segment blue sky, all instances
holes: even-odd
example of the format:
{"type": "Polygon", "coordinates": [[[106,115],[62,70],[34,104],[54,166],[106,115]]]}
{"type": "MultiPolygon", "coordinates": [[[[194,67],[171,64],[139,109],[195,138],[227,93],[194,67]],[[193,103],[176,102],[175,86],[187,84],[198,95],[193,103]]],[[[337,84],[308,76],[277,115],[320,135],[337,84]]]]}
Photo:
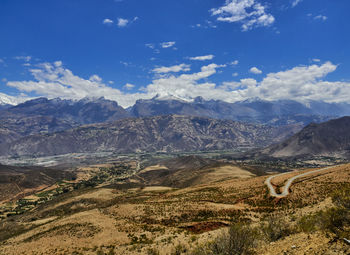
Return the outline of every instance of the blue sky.
{"type": "Polygon", "coordinates": [[[349,0],[281,0],[277,1],[247,0],[92,0],[0,0],[0,97],[2,101],[19,102],[29,98],[40,96],[78,99],[87,96],[105,97],[114,100],[126,107],[132,105],[137,99],[151,98],[158,94],[162,96],[174,96],[188,100],[200,95],[207,99],[219,99],[232,102],[257,96],[269,100],[283,99],[308,100],[320,100],[332,102],[346,102],[350,97],[350,35],[349,31],[350,17],[347,13],[350,8],[349,0]]]}

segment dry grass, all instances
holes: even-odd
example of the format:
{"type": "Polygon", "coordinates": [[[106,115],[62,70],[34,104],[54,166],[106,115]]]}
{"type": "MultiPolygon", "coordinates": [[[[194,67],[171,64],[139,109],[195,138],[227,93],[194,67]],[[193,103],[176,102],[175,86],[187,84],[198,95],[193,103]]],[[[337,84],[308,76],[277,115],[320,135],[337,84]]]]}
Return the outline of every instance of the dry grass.
{"type": "MultiPolygon", "coordinates": [[[[273,212],[298,217],[331,206],[332,202],[328,198],[332,189],[350,182],[350,165],[343,165],[323,173],[300,180],[293,185],[291,194],[287,199],[277,200],[269,197],[264,182],[267,176],[251,177],[240,169],[228,168],[219,168],[215,171],[204,173],[211,176],[206,183],[181,189],[172,189],[161,186],[120,190],[108,188],[94,188],[79,190],[64,195],[26,214],[7,219],[6,224],[10,224],[12,219],[14,232],[0,246],[0,254],[99,254],[107,253],[112,251],[116,254],[148,254],[149,250],[158,251],[162,254],[171,254],[177,245],[184,246],[188,250],[193,246],[212,240],[221,233],[221,229],[234,222],[249,222],[257,224],[273,212]],[[225,176],[235,173],[244,178],[223,180],[225,176]],[[83,228],[87,230],[87,234],[82,233],[83,228]]],[[[300,251],[311,251],[305,254],[317,254],[316,251],[324,251],[329,238],[313,233],[308,235],[297,234],[277,240],[275,244],[258,246],[258,254],[304,254],[300,251]]],[[[280,179],[277,184],[282,186],[284,180],[280,179]]],[[[0,233],[5,227],[0,224],[0,233]]]]}

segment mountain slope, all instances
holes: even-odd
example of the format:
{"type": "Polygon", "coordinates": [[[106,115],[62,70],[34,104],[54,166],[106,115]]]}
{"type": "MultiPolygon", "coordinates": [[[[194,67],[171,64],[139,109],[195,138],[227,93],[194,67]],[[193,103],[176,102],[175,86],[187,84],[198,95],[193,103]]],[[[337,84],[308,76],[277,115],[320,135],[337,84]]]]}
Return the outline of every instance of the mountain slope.
{"type": "Polygon", "coordinates": [[[46,98],[38,98],[18,105],[1,112],[1,118],[28,116],[47,116],[62,119],[81,124],[87,124],[103,122],[112,121],[127,117],[130,115],[125,110],[114,101],[104,99],[104,98],[93,99],[85,98],[78,101],[64,100],[58,98],[50,100],[46,98]]]}
{"type": "Polygon", "coordinates": [[[67,130],[85,124],[113,121],[130,116],[124,109],[115,102],[101,98],[97,99],[84,99],[77,101],[54,99],[50,100],[45,98],[38,98],[15,106],[9,107],[0,111],[0,143],[9,142],[13,141],[25,136],[46,133],[50,133],[67,130]]]}
{"type": "Polygon", "coordinates": [[[168,116],[160,116],[144,118],[129,119],[125,119],[114,122],[89,125],[66,131],[51,134],[37,135],[22,138],[14,142],[2,145],[0,148],[2,155],[50,155],[83,152],[113,151],[119,153],[150,152],[160,151],[171,152],[188,151],[233,149],[237,147],[248,147],[265,146],[272,143],[280,141],[294,133],[298,128],[298,126],[291,126],[282,128],[242,123],[226,120],[220,120],[197,117],[172,115],[168,116]]]}
{"type": "Polygon", "coordinates": [[[34,190],[39,189],[43,189],[43,187],[49,186],[54,184],[58,181],[63,179],[72,180],[76,175],[75,173],[67,171],[52,169],[40,167],[24,167],[10,166],[0,165],[0,202],[4,200],[14,198],[14,196],[21,194],[23,195],[27,193],[33,193],[34,190]]]}
{"type": "Polygon", "coordinates": [[[261,152],[262,154],[277,157],[295,157],[318,156],[333,156],[350,158],[350,117],[344,117],[333,120],[319,124],[310,124],[298,133],[285,141],[279,144],[271,146],[261,152]]]}
{"type": "Polygon", "coordinates": [[[131,115],[137,117],[156,116],[161,115],[176,114],[192,116],[199,116],[220,119],[226,119],[279,126],[293,124],[297,124],[306,125],[312,122],[317,123],[331,119],[334,116],[341,116],[346,112],[350,113],[350,105],[342,104],[341,106],[337,104],[317,103],[313,102],[312,108],[298,102],[290,100],[267,101],[256,98],[234,103],[229,103],[218,100],[211,100],[207,101],[200,97],[195,98],[193,102],[171,99],[165,99],[156,97],[148,100],[138,100],[133,107],[129,109],[131,115]],[[325,111],[328,107],[332,110],[325,111]]]}

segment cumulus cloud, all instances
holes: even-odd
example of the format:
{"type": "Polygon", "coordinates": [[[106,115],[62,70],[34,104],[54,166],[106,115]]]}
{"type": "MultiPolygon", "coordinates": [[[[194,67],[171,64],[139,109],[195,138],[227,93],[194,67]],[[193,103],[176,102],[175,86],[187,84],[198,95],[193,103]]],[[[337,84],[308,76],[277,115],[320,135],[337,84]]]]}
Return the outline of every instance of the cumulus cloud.
{"type": "Polygon", "coordinates": [[[250,70],[251,73],[256,74],[262,74],[262,71],[260,70],[256,67],[252,67],[250,70]]]}
{"type": "Polygon", "coordinates": [[[160,44],[162,48],[169,48],[173,47],[176,43],[177,42],[171,41],[167,42],[164,42],[160,44]]]}
{"type": "MultiPolygon", "coordinates": [[[[135,93],[126,93],[105,84],[100,76],[93,75],[86,79],[73,74],[70,70],[64,67],[61,61],[51,63],[44,63],[39,65],[34,69],[29,70],[35,79],[27,81],[8,81],[6,85],[27,93],[33,93],[38,96],[45,96],[49,98],[59,97],[69,99],[80,99],[84,97],[103,97],[117,102],[124,107],[128,107],[134,104],[137,99],[150,99],[156,95],[165,96],[172,96],[188,100],[201,96],[207,100],[213,99],[233,102],[255,97],[259,97],[266,100],[272,100],[287,99],[301,101],[316,100],[330,102],[348,102],[350,95],[350,83],[337,81],[326,81],[325,77],[336,70],[338,66],[328,62],[321,64],[314,64],[307,66],[299,66],[283,71],[268,74],[260,81],[251,78],[229,81],[219,84],[210,81],[210,77],[218,73],[220,69],[227,66],[213,63],[201,67],[200,71],[183,74],[169,73],[162,77],[155,77],[152,82],[135,93]]],[[[134,84],[125,84],[122,89],[128,90],[135,89],[134,84]]]]}
{"type": "Polygon", "coordinates": [[[217,20],[223,22],[234,23],[238,22],[242,24],[242,30],[247,31],[252,29],[256,27],[265,27],[269,26],[273,24],[275,20],[274,16],[266,12],[266,7],[261,4],[255,0],[226,0],[224,6],[217,8],[211,9],[211,13],[213,16],[217,16],[217,20]]]}
{"type": "Polygon", "coordinates": [[[118,18],[117,26],[120,27],[126,27],[128,25],[129,21],[128,19],[118,18]]]}
{"type": "Polygon", "coordinates": [[[322,80],[326,75],[336,70],[337,66],[329,62],[327,62],[321,65],[315,65],[300,67],[296,67],[286,71],[268,74],[254,90],[256,95],[269,100],[285,99],[304,100],[318,100],[330,102],[347,102],[350,97],[350,84],[343,82],[330,82],[322,80]]]}
{"type": "Polygon", "coordinates": [[[217,73],[217,69],[225,67],[225,65],[218,65],[213,63],[206,66],[201,67],[200,72],[189,74],[183,74],[178,76],[172,75],[166,77],[153,80],[152,84],[147,86],[144,91],[149,95],[173,96],[189,100],[197,96],[201,96],[206,99],[213,98],[218,99],[220,94],[225,91],[221,89],[216,89],[216,84],[208,82],[205,79],[217,73]],[[200,81],[205,80],[202,82],[200,81]]]}
{"type": "Polygon", "coordinates": [[[44,96],[50,98],[54,98],[59,97],[67,99],[80,99],[86,97],[104,97],[111,100],[114,100],[124,106],[130,106],[139,98],[147,96],[142,94],[126,94],[115,88],[110,87],[103,83],[101,78],[97,75],[92,75],[88,80],[81,77],[74,75],[72,71],[64,67],[60,61],[52,63],[44,63],[40,64],[34,69],[30,69],[30,72],[34,78],[34,80],[28,81],[11,81],[7,82],[7,86],[15,88],[22,92],[30,93],[34,93],[38,96],[44,96]]]}
{"type": "Polygon", "coordinates": [[[211,60],[216,56],[212,55],[204,55],[206,56],[201,56],[191,57],[188,59],[196,61],[202,61],[211,60]]]}
{"type": "Polygon", "coordinates": [[[114,23],[114,21],[110,19],[107,18],[103,20],[103,24],[110,25],[114,23]]]}
{"type": "Polygon", "coordinates": [[[133,89],[135,86],[135,85],[128,83],[126,84],[125,84],[123,88],[129,90],[133,89]]]}
{"type": "Polygon", "coordinates": [[[179,64],[181,65],[176,65],[168,67],[160,67],[153,69],[153,72],[160,74],[164,73],[177,72],[183,72],[190,71],[190,65],[184,64],[179,64]]]}

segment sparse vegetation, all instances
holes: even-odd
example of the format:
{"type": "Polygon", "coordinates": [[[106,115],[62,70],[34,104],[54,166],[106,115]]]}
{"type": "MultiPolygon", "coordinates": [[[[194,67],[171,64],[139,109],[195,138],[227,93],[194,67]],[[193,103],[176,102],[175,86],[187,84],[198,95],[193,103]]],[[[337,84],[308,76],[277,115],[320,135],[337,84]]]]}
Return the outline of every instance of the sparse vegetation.
{"type": "Polygon", "coordinates": [[[225,255],[245,255],[254,254],[254,248],[257,242],[257,230],[245,224],[238,223],[231,226],[228,231],[223,233],[217,237],[214,241],[209,242],[194,249],[191,253],[193,255],[218,255],[216,254],[225,255]]]}
{"type": "MultiPolygon", "coordinates": [[[[209,255],[220,254],[262,254],[262,247],[270,247],[271,243],[286,243],[296,236],[306,233],[310,235],[318,235],[320,231],[337,240],[344,237],[349,238],[349,198],[350,182],[349,167],[346,166],[329,174],[301,180],[294,185],[288,198],[279,200],[269,197],[264,182],[264,176],[240,180],[231,179],[189,187],[185,189],[163,189],[163,187],[142,188],[135,178],[132,185],[121,179],[122,168],[127,169],[129,165],[125,163],[119,172],[119,166],[99,167],[94,174],[99,178],[90,178],[92,185],[83,185],[74,189],[77,182],[60,182],[58,188],[71,187],[70,191],[51,196],[56,192],[56,188],[39,192],[38,201],[50,197],[32,209],[24,210],[23,213],[6,218],[0,224],[0,253],[11,254],[10,248],[15,239],[17,249],[24,249],[25,245],[45,247],[52,253],[87,254],[134,254],[138,253],[154,255],[171,254],[205,254],[209,255]],[[55,246],[54,240],[59,235],[68,242],[64,248],[55,246]],[[327,204],[317,208],[330,195],[327,204]],[[108,240],[100,239],[100,236],[108,236],[108,240]],[[48,241],[54,244],[52,248],[48,245],[48,241]],[[305,208],[311,212],[305,215],[305,208]],[[118,188],[123,184],[130,185],[118,188]]],[[[31,207],[32,200],[20,199],[15,205],[25,209],[31,207]]],[[[278,184],[283,183],[282,178],[278,184]]]]}
{"type": "Polygon", "coordinates": [[[348,185],[340,188],[333,193],[332,198],[335,207],[330,208],[323,210],[317,212],[303,217],[298,221],[298,227],[300,231],[307,232],[312,232],[320,230],[326,233],[330,233],[335,234],[337,238],[349,238],[350,234],[350,186],[348,185]]]}
{"type": "Polygon", "coordinates": [[[260,230],[262,234],[263,238],[269,242],[274,242],[293,233],[294,230],[292,228],[288,222],[280,215],[273,215],[269,217],[262,224],[261,222],[260,230]]]}

